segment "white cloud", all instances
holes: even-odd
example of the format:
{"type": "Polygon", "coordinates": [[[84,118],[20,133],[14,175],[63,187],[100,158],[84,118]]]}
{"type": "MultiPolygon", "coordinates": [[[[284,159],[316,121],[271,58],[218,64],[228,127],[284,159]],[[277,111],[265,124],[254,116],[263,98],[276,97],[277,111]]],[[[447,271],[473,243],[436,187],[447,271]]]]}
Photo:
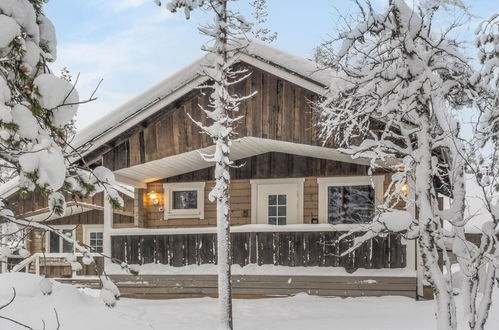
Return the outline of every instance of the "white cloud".
{"type": "MultiPolygon", "coordinates": [[[[142,91],[193,61],[202,54],[199,49],[203,40],[196,31],[196,23],[182,21],[182,25],[169,19],[173,16],[162,8],[153,7],[144,11],[136,10],[136,15],[114,31],[96,26],[97,32],[102,28],[102,34],[81,40],[60,40],[58,51],[58,60],[54,66],[56,71],[63,67],[68,67],[75,80],[77,72],[81,72],[77,87],[82,99],[87,98],[94,90],[100,80],[105,79],[97,92],[98,100],[81,106],[77,118],[77,127],[81,128],[90,124],[113,109],[137,95],[142,91]]],[[[138,5],[143,0],[128,0],[128,5],[138,5]]]]}

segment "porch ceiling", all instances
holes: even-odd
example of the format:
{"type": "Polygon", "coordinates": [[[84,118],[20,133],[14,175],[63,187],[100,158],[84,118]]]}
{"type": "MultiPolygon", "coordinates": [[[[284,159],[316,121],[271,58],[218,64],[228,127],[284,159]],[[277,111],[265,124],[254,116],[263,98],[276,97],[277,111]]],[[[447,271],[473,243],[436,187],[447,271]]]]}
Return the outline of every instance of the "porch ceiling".
{"type": "MultiPolygon", "coordinates": [[[[212,166],[213,164],[205,161],[200,157],[199,152],[210,153],[214,151],[214,146],[210,146],[202,149],[176,155],[115,171],[117,181],[136,187],[145,187],[146,183],[173,176],[194,171],[212,166]]],[[[278,152],[310,157],[367,165],[369,161],[365,159],[353,159],[348,155],[342,153],[335,149],[267,139],[252,137],[245,137],[234,143],[231,149],[231,160],[237,160],[269,152],[278,152]]]]}

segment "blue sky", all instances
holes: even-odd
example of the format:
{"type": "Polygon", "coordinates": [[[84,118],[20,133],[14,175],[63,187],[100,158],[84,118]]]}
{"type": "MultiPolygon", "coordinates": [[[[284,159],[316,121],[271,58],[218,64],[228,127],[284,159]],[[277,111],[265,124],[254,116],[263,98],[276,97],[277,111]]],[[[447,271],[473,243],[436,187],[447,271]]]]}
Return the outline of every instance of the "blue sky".
{"type": "MultiPolygon", "coordinates": [[[[45,7],[46,14],[55,25],[58,38],[58,59],[52,68],[57,71],[66,66],[74,77],[80,72],[78,87],[82,99],[89,96],[101,78],[105,80],[97,92],[98,100],[81,106],[77,118],[77,127],[82,128],[89,125],[105,114],[161,80],[194,61],[203,54],[200,47],[206,39],[200,35],[197,29],[198,24],[206,22],[210,17],[202,12],[194,12],[192,19],[187,22],[182,14],[170,14],[164,8],[159,8],[150,0],[50,0],[45,7]]],[[[271,45],[302,57],[309,58],[313,49],[332,33],[338,20],[337,10],[344,14],[355,9],[350,0],[268,0],[269,12],[268,27],[277,32],[279,38],[271,45]]],[[[499,0],[469,0],[472,11],[476,16],[462,32],[466,39],[472,40],[472,32],[480,18],[499,11],[499,0]]],[[[235,3],[247,17],[251,12],[246,0],[242,0],[235,3]]],[[[374,0],[381,7],[385,0],[374,0]]]]}

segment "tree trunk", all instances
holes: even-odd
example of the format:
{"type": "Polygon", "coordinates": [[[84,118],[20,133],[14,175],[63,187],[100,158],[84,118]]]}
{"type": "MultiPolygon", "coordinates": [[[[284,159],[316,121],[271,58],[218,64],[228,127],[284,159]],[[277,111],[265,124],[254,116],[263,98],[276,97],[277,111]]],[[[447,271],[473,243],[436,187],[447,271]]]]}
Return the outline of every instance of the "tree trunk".
{"type": "Polygon", "coordinates": [[[419,215],[420,236],[419,241],[419,246],[425,269],[425,274],[433,288],[437,306],[437,328],[440,330],[452,330],[456,329],[456,312],[452,286],[444,275],[438,263],[438,247],[443,247],[442,253],[446,254],[445,247],[436,240],[442,240],[438,236],[440,223],[436,213],[437,201],[435,193],[432,189],[432,158],[431,129],[428,116],[421,115],[419,122],[420,131],[418,134],[418,153],[416,157],[416,199],[419,215]]]}
{"type": "Polygon", "coordinates": [[[216,161],[215,172],[215,187],[217,199],[217,238],[218,284],[219,310],[219,330],[233,330],[232,307],[231,272],[230,224],[230,196],[229,192],[230,182],[229,166],[230,166],[229,156],[230,152],[230,135],[226,135],[224,131],[231,128],[231,123],[229,119],[228,80],[228,65],[229,61],[228,46],[229,39],[227,27],[228,19],[227,4],[227,0],[219,0],[218,7],[215,11],[218,16],[218,20],[221,24],[218,42],[220,43],[219,54],[220,57],[216,64],[217,70],[221,75],[220,81],[215,80],[213,103],[219,110],[218,116],[218,121],[225,130],[218,132],[219,135],[216,140],[216,146],[215,157],[216,161]]]}

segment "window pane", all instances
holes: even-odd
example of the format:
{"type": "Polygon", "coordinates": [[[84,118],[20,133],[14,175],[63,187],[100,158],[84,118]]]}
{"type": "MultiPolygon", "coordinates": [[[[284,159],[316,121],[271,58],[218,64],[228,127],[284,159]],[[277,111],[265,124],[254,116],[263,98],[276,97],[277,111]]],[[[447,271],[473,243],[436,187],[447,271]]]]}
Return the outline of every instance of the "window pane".
{"type": "Polygon", "coordinates": [[[274,216],[278,215],[276,213],[277,207],[275,206],[269,206],[268,211],[268,216],[274,216]]]}
{"type": "Polygon", "coordinates": [[[281,205],[286,205],[287,197],[287,195],[278,195],[278,204],[281,205]]]}
{"type": "Polygon", "coordinates": [[[268,223],[271,225],[276,225],[276,217],[269,217],[268,219],[268,223]]]}
{"type": "Polygon", "coordinates": [[[197,191],[174,191],[173,194],[173,209],[197,209],[197,191]]]}
{"type": "Polygon", "coordinates": [[[373,186],[368,185],[358,186],[328,187],[328,222],[332,224],[348,223],[366,223],[372,221],[374,214],[374,195],[375,197],[373,186]]]}
{"type": "Polygon", "coordinates": [[[50,247],[49,248],[49,252],[54,253],[58,253],[60,252],[59,239],[59,235],[51,232],[49,234],[49,243],[50,247]]]}
{"type": "Polygon", "coordinates": [[[103,233],[101,232],[91,232],[90,235],[90,241],[89,243],[92,250],[94,252],[100,253],[103,252],[103,233]]]}
{"type": "Polygon", "coordinates": [[[268,205],[276,205],[277,203],[276,204],[277,200],[277,195],[269,195],[268,198],[268,205]]]}
{"type": "MultiPolygon", "coordinates": [[[[59,239],[63,240],[63,253],[68,253],[73,252],[73,244],[69,242],[62,238],[59,239]]],[[[73,238],[73,230],[69,229],[62,231],[63,235],[67,236],[65,237],[73,238]]]]}
{"type": "Polygon", "coordinates": [[[278,220],[278,225],[286,225],[286,217],[279,217],[278,220]]]}
{"type": "Polygon", "coordinates": [[[286,213],[286,206],[279,206],[278,209],[278,216],[284,216],[288,215],[286,213]]]}

